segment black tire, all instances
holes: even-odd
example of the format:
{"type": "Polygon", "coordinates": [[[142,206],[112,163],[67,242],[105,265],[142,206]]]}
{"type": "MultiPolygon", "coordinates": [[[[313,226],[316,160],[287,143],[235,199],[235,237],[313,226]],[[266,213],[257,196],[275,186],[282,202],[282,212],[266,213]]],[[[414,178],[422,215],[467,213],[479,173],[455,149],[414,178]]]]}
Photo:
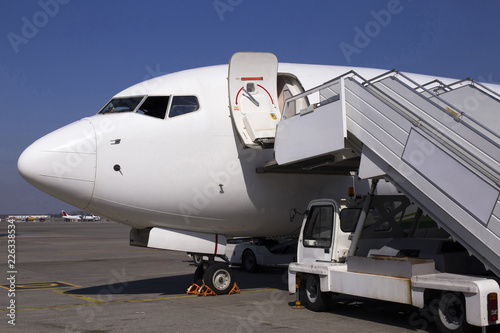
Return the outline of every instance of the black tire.
{"type": "Polygon", "coordinates": [[[218,295],[224,295],[229,293],[233,287],[234,283],[234,278],[231,270],[228,265],[224,263],[217,262],[208,266],[204,273],[203,278],[204,284],[214,291],[218,295]]]}
{"type": "Polygon", "coordinates": [[[328,294],[320,290],[320,283],[318,275],[308,275],[301,285],[299,292],[300,292],[300,301],[304,304],[306,308],[312,311],[318,312],[322,312],[327,310],[328,306],[328,294]]]}
{"type": "Polygon", "coordinates": [[[249,249],[248,249],[243,252],[242,259],[242,269],[246,272],[252,273],[257,271],[258,266],[257,263],[256,257],[253,251],[249,249]]]}
{"type": "Polygon", "coordinates": [[[434,306],[432,311],[436,325],[440,332],[445,333],[462,333],[471,332],[473,327],[466,322],[466,307],[464,294],[447,291],[443,291],[438,299],[433,300],[434,306]]]}
{"type": "Polygon", "coordinates": [[[192,258],[195,266],[198,267],[201,265],[203,265],[203,255],[197,254],[192,254],[192,258]]]}
{"type": "Polygon", "coordinates": [[[201,286],[203,283],[204,269],[203,265],[199,265],[201,266],[198,266],[196,270],[195,270],[193,282],[197,284],[199,286],[201,286]]]}

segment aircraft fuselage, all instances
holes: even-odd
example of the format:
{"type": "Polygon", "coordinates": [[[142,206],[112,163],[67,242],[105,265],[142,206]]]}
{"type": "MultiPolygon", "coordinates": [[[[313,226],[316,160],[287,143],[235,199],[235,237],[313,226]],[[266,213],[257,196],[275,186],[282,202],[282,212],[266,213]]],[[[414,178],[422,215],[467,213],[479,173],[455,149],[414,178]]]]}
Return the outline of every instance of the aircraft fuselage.
{"type": "MultiPolygon", "coordinates": [[[[139,229],[154,227],[222,234],[228,237],[243,236],[285,235],[298,232],[301,221],[289,222],[290,208],[304,209],[309,201],[319,197],[344,198],[353,182],[353,177],[296,174],[256,173],[256,169],[273,159],[273,149],[244,149],[236,132],[230,114],[228,97],[227,64],[179,72],[152,79],[133,86],[117,94],[114,98],[134,97],[140,99],[155,96],[168,98],[170,106],[175,96],[196,98],[199,104],[195,111],[161,118],[138,112],[113,112],[109,110],[75,122],[53,132],[40,139],[26,149],[19,159],[18,166],[20,172],[27,181],[41,190],[81,209],[139,229]]],[[[346,72],[351,68],[331,66],[280,64],[278,72],[294,75],[306,90],[346,72]]],[[[371,69],[355,69],[362,75],[372,77],[384,71],[371,69]]],[[[368,181],[357,181],[357,193],[364,194],[368,188],[368,181]]]]}

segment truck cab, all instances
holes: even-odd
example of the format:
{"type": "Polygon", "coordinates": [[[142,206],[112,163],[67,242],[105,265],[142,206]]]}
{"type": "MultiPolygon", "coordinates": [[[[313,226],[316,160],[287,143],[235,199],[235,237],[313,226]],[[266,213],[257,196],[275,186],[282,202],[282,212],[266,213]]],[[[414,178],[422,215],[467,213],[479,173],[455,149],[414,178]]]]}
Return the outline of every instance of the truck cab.
{"type": "Polygon", "coordinates": [[[346,208],[343,218],[339,219],[340,206],[336,201],[329,199],[313,200],[309,205],[304,220],[300,234],[297,255],[297,262],[302,263],[331,262],[345,262],[349,248],[351,244],[351,240],[355,219],[359,213],[359,208],[347,208],[343,205],[342,213],[346,208]],[[342,221],[340,224],[336,221],[342,221]]]}

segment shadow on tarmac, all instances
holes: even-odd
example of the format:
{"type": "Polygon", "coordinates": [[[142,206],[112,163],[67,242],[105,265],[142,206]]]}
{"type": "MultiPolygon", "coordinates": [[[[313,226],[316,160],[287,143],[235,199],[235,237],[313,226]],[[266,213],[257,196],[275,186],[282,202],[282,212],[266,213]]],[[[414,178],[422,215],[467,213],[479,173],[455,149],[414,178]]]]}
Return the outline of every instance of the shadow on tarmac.
{"type": "MultiPolygon", "coordinates": [[[[192,283],[194,278],[193,274],[185,274],[176,276],[160,277],[107,284],[65,291],[66,294],[87,295],[94,295],[113,294],[128,295],[151,294],[170,295],[185,294],[187,290],[192,283]]],[[[237,267],[232,267],[234,278],[240,289],[264,289],[273,288],[281,290],[287,290],[287,270],[280,268],[265,269],[255,273],[247,273],[237,267]]],[[[193,273],[195,269],[193,265],[193,273]]]]}

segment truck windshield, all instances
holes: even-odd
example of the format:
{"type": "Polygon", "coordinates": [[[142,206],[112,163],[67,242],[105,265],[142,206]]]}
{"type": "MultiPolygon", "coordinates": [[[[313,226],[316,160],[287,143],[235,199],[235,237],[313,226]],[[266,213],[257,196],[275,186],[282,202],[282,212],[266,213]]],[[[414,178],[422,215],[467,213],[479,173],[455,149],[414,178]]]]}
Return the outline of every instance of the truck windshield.
{"type": "Polygon", "coordinates": [[[113,113],[124,112],[133,112],[137,107],[142,100],[143,100],[144,96],[136,96],[138,97],[115,98],[106,104],[99,112],[99,114],[113,113]]]}
{"type": "Polygon", "coordinates": [[[304,246],[308,247],[329,248],[331,245],[333,229],[333,221],[334,211],[333,206],[313,206],[310,211],[308,217],[304,230],[303,238],[304,246]]]}

